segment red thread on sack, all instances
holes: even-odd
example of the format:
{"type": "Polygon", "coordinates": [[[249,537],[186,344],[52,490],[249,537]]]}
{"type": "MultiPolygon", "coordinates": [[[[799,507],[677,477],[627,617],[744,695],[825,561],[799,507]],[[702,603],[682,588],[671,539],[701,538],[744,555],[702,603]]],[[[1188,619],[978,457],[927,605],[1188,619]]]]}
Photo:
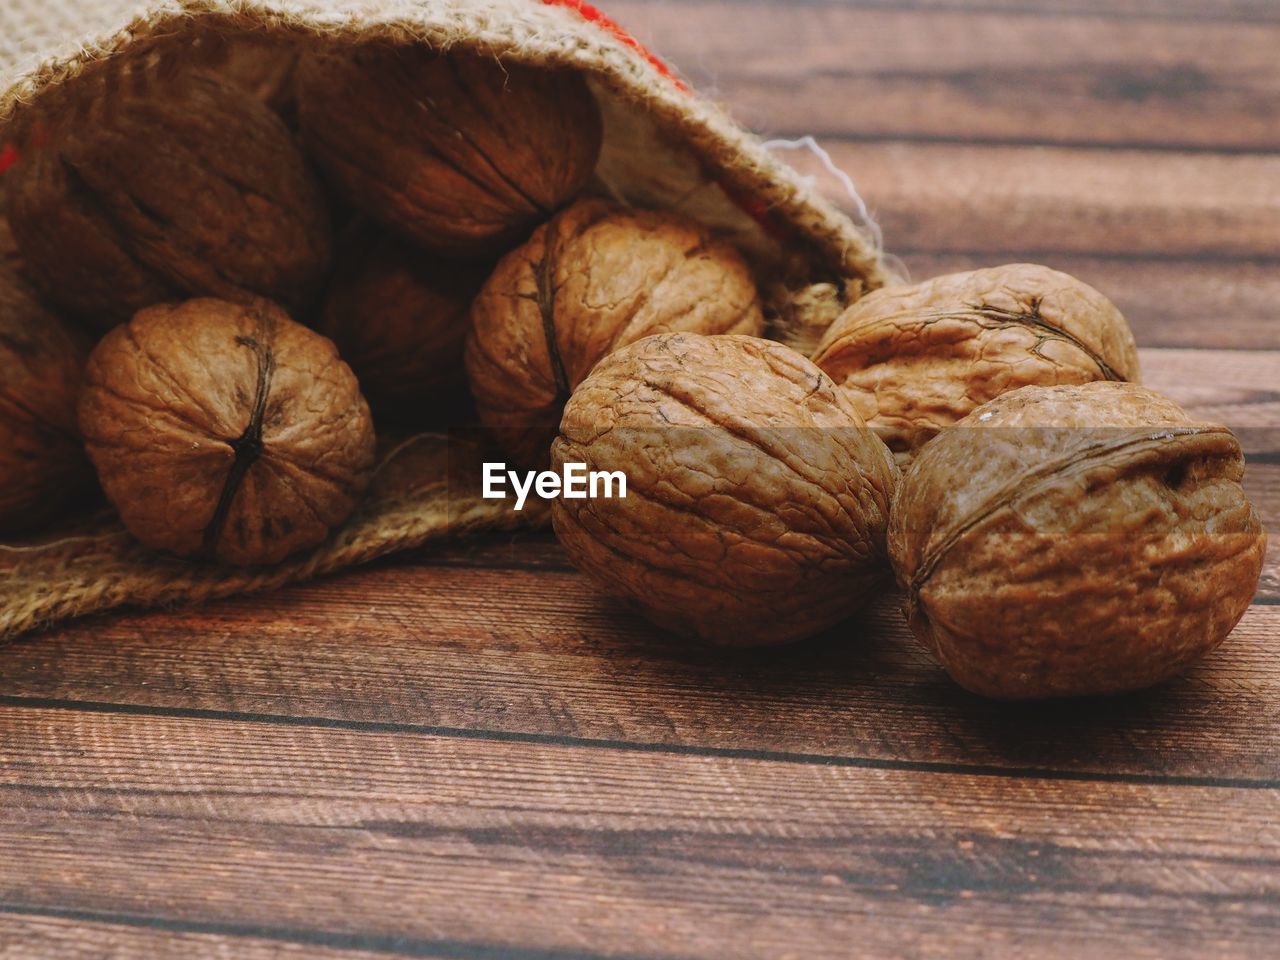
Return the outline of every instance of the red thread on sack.
{"type": "Polygon", "coordinates": [[[0,174],[2,174],[16,164],[19,158],[19,152],[15,145],[9,144],[0,149],[0,174]]]}
{"type": "Polygon", "coordinates": [[[637,52],[661,74],[669,79],[682,91],[689,92],[689,87],[675,75],[669,67],[614,21],[593,5],[582,0],[541,0],[546,5],[567,7],[576,11],[586,20],[596,24],[622,43],[637,52]]]}
{"type": "MultiPolygon", "coordinates": [[[[682,92],[692,93],[691,89],[661,60],[628,33],[617,23],[593,5],[582,0],[541,0],[545,5],[566,7],[574,10],[586,20],[596,24],[624,45],[639,53],[658,73],[667,78],[682,92]]],[[[765,203],[758,197],[747,195],[731,187],[721,179],[717,183],[730,199],[744,212],[759,224],[769,236],[777,240],[784,240],[788,233],[776,221],[765,203]]]]}

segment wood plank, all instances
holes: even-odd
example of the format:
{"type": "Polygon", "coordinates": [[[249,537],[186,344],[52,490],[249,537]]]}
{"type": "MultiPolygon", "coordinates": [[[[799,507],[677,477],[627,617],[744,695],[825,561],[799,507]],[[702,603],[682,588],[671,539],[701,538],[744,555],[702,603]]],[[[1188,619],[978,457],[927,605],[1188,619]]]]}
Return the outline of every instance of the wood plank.
{"type": "MultiPolygon", "coordinates": [[[[1275,238],[1280,235],[1280,155],[1215,155],[1129,150],[1096,150],[1050,147],[827,142],[833,162],[848,174],[880,223],[890,252],[898,245],[913,251],[990,254],[995,263],[1010,259],[1044,260],[1061,253],[1178,259],[1214,257],[1253,259],[1272,267],[1277,264],[1275,238]]],[[[807,153],[787,152],[784,157],[815,182],[833,202],[851,207],[844,184],[807,153]]]]}
{"type": "Polygon", "coordinates": [[[1122,22],[1082,10],[1055,17],[1015,15],[988,7],[948,9],[933,5],[882,7],[853,4],[729,4],[716,0],[621,0],[608,9],[701,90],[726,103],[737,118],[767,135],[913,139],[1266,150],[1280,149],[1280,126],[1275,121],[1280,85],[1280,23],[1206,22],[1167,18],[1155,5],[1122,22]]]}
{"type": "Polygon", "coordinates": [[[1175,400],[1196,416],[1210,421],[1227,424],[1235,430],[1247,454],[1257,454],[1260,462],[1280,463],[1280,352],[1260,351],[1160,349],[1139,351],[1143,382],[1175,400]]]}
{"type": "MultiPolygon", "coordinates": [[[[739,9],[744,17],[752,16],[761,5],[784,3],[798,9],[845,6],[860,10],[903,9],[939,12],[1001,13],[1014,16],[1043,16],[1055,18],[1086,13],[1106,21],[1147,20],[1191,20],[1199,22],[1239,21],[1264,23],[1280,21],[1280,12],[1270,0],[1162,0],[1157,5],[1148,0],[721,0],[727,5],[739,9]]],[[[638,9],[665,4],[670,0],[622,0],[638,9]]],[[[620,5],[610,3],[610,12],[620,5]]]]}
{"type": "Polygon", "coordinates": [[[356,573],[321,584],[207,606],[198,613],[117,616],[15,643],[5,651],[1,703],[103,703],[192,710],[195,718],[232,714],[310,717],[340,725],[391,724],[426,730],[487,730],[576,743],[642,743],[698,752],[739,751],[872,761],[938,769],[1060,770],[1076,775],[1270,782],[1280,776],[1280,655],[1271,642],[1280,630],[1280,605],[1254,605],[1222,649],[1186,676],[1154,690],[1124,698],[1018,707],[986,701],[960,691],[909,636],[892,599],[810,644],[743,655],[696,649],[662,635],[604,599],[582,575],[400,566],[356,573]]]}
{"type": "MultiPolygon", "coordinates": [[[[93,914],[55,908],[44,913],[9,913],[0,905],[0,960],[28,960],[39,957],[63,960],[154,960],[158,957],[182,957],[191,960],[230,960],[272,960],[283,957],[322,960],[379,960],[395,950],[395,941],[389,938],[368,938],[378,947],[387,946],[387,950],[335,948],[321,941],[360,939],[308,935],[309,931],[265,930],[269,937],[249,932],[241,925],[172,924],[154,917],[132,916],[109,920],[95,919],[93,914]],[[221,927],[216,933],[185,927],[221,927]]],[[[446,954],[414,954],[445,959],[446,954]]]]}
{"type": "Polygon", "coordinates": [[[0,901],[13,908],[44,905],[214,923],[246,923],[400,937],[425,948],[442,941],[529,950],[653,956],[844,956],[852,936],[867,955],[898,956],[943,950],[968,954],[997,945],[1027,956],[1175,955],[1247,956],[1268,948],[1280,917],[1280,844],[1273,815],[1280,791],[907,772],[900,770],[249,723],[0,709],[5,736],[0,838],[9,870],[0,877],[0,901]]]}
{"type": "MultiPolygon", "coordinates": [[[[1192,347],[1280,349],[1280,264],[1239,261],[1209,261],[1166,259],[1105,258],[1083,254],[1056,254],[1046,259],[1049,265],[1072,274],[1100,289],[1120,307],[1130,324],[1140,345],[1147,347],[1192,347]]],[[[913,279],[921,280],[944,273],[976,269],[1004,261],[1002,255],[993,253],[935,253],[908,251],[894,244],[893,250],[901,256],[913,279]]],[[[1019,254],[1013,250],[1008,258],[1018,260],[1019,254]]]]}

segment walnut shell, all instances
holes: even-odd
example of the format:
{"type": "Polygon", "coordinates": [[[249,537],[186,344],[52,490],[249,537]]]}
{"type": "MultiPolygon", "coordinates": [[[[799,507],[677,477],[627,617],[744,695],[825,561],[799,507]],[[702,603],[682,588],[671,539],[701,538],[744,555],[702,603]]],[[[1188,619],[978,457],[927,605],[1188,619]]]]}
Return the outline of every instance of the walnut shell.
{"type": "Polygon", "coordinates": [[[1066,274],[1036,264],[1013,264],[942,276],[915,285],[878,290],[852,305],[831,325],[812,358],[845,391],[861,415],[906,465],[916,450],[938,432],[996,396],[1025,385],[1077,384],[1099,380],[1138,381],[1138,358],[1132,334],[1119,310],[1097,290],[1066,274]]]}
{"type": "Polygon", "coordinates": [[[485,277],[477,266],[437,260],[387,235],[370,239],[362,230],[357,235],[361,249],[342,258],[325,306],[319,330],[334,340],[344,360],[351,366],[378,418],[399,422],[441,422],[464,388],[463,353],[470,322],[469,308],[485,277]]]}
{"type": "Polygon", "coordinates": [[[301,56],[300,48],[292,42],[252,38],[241,38],[226,48],[224,62],[216,67],[217,74],[224,82],[243,90],[281,116],[287,126],[296,118],[297,100],[297,71],[301,56]]]}
{"type": "Polygon", "coordinates": [[[591,471],[622,471],[627,478],[627,498],[559,499],[552,506],[555,531],[574,564],[663,627],[721,645],[777,644],[810,636],[857,611],[871,590],[886,577],[884,539],[897,470],[887,448],[864,424],[826,376],[800,354],[779,344],[751,337],[675,333],[649,337],[622,349],[600,363],[569,400],[552,454],[554,469],[581,462],[591,471]]]}
{"type": "Polygon", "coordinates": [[[12,260],[0,261],[0,534],[31,530],[56,517],[76,495],[92,485],[92,471],[84,453],[76,421],[76,405],[88,348],[82,337],[45,308],[32,288],[16,273],[12,260]]]}
{"type": "Polygon", "coordinates": [[[1225,638],[1252,601],[1262,564],[1266,536],[1241,486],[1243,459],[1238,442],[1228,428],[1194,422],[1173,402],[1141,386],[1112,382],[1021,388],[986,404],[924,446],[900,485],[889,532],[889,548],[912,630],[962,686],[988,696],[1017,699],[1110,693],[1146,687],[1177,673],[1215,648],[1225,638]]]}
{"type": "Polygon", "coordinates": [[[91,355],[79,409],[79,425],[103,486],[126,526],[142,543],[183,556],[199,555],[238,565],[270,564],[322,542],[352,512],[371,480],[375,441],[370,411],[349,368],[340,360],[332,342],[292,321],[281,309],[263,301],[243,306],[209,298],[146,309],[107,335],[91,355]]]}
{"type": "Polygon", "coordinates": [[[300,121],[306,142],[336,188],[358,208],[421,247],[445,255],[496,254],[525,238],[530,230],[578,192],[592,176],[603,138],[599,110],[583,79],[576,73],[501,62],[495,58],[455,53],[443,55],[420,48],[368,47],[347,55],[311,55],[300,68],[300,121]]]}
{"type": "Polygon", "coordinates": [[[465,366],[480,418],[513,457],[524,464],[544,464],[566,399],[594,366],[611,351],[654,333],[681,331],[709,334],[761,335],[765,325],[755,284],[744,261],[730,245],[713,239],[705,227],[687,218],[654,211],[625,209],[595,199],[576,203],[533,234],[530,240],[501,261],[474,303],[465,366]]]}
{"type": "Polygon", "coordinates": [[[258,294],[297,308],[307,304],[324,278],[330,255],[330,224],[321,192],[280,119],[251,96],[204,74],[193,74],[160,95],[119,91],[86,121],[48,129],[48,142],[32,136],[20,162],[7,174],[7,201],[15,238],[38,285],[51,301],[104,330],[148,306],[204,293],[239,301],[258,294]]]}

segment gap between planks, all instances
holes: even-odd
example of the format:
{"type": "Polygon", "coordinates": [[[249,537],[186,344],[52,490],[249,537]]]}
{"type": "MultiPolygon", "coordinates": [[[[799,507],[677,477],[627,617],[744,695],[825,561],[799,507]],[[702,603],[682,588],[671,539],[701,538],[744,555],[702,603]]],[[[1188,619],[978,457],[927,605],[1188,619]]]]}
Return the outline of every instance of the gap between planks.
{"type": "Polygon", "coordinates": [[[252,713],[198,708],[160,707],[132,704],[0,695],[0,709],[35,710],[119,716],[142,716],[176,720],[194,720],[405,735],[498,743],[525,744],[676,756],[755,761],[810,766],[938,774],[990,778],[1132,785],[1260,790],[1280,790],[1280,778],[1258,778],[1135,773],[986,765],[894,759],[657,742],[644,742],[492,729],[443,727],[401,722],[351,720],[328,717],[252,713]]]}
{"type": "Polygon", "coordinates": [[[65,960],[133,957],[148,958],[170,956],[178,948],[184,957],[226,956],[229,948],[236,960],[273,960],[282,956],[319,960],[372,960],[390,955],[433,960],[638,960],[637,956],[609,955],[569,950],[542,950],[464,941],[426,940],[407,936],[354,933],[242,923],[205,921],[149,915],[55,907],[0,901],[0,960],[9,957],[4,942],[22,942],[23,956],[55,956],[65,960]]]}

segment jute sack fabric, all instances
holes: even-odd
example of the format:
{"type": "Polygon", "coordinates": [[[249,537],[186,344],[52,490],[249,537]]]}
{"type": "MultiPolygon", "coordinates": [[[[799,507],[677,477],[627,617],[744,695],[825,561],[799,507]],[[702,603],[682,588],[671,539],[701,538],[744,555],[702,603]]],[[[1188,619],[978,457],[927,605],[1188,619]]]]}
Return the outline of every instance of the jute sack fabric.
{"type": "MultiPolygon", "coordinates": [[[[808,340],[834,316],[830,305],[884,284],[890,277],[872,232],[855,224],[712,104],[700,98],[602,13],[579,0],[171,0],[140,5],[134,0],[7,0],[0,13],[0,170],[22,161],[14,133],[27,116],[73,108],[76,88],[127,73],[133,64],[250,44],[277,44],[291,49],[382,42],[422,44],[437,50],[466,49],[506,61],[581,71],[588,79],[605,115],[605,143],[597,174],[598,188],[626,202],[681,210],[705,221],[738,244],[772,285],[773,305],[801,341],[808,340]]],[[[199,601],[301,580],[449,536],[542,523],[547,512],[536,507],[516,514],[505,501],[480,499],[477,478],[482,452],[469,440],[428,435],[383,444],[377,478],[368,500],[351,520],[319,549],[271,569],[239,570],[159,556],[135,543],[107,511],[27,542],[0,544],[0,640],[68,618],[123,605],[149,606],[199,601]]]]}

